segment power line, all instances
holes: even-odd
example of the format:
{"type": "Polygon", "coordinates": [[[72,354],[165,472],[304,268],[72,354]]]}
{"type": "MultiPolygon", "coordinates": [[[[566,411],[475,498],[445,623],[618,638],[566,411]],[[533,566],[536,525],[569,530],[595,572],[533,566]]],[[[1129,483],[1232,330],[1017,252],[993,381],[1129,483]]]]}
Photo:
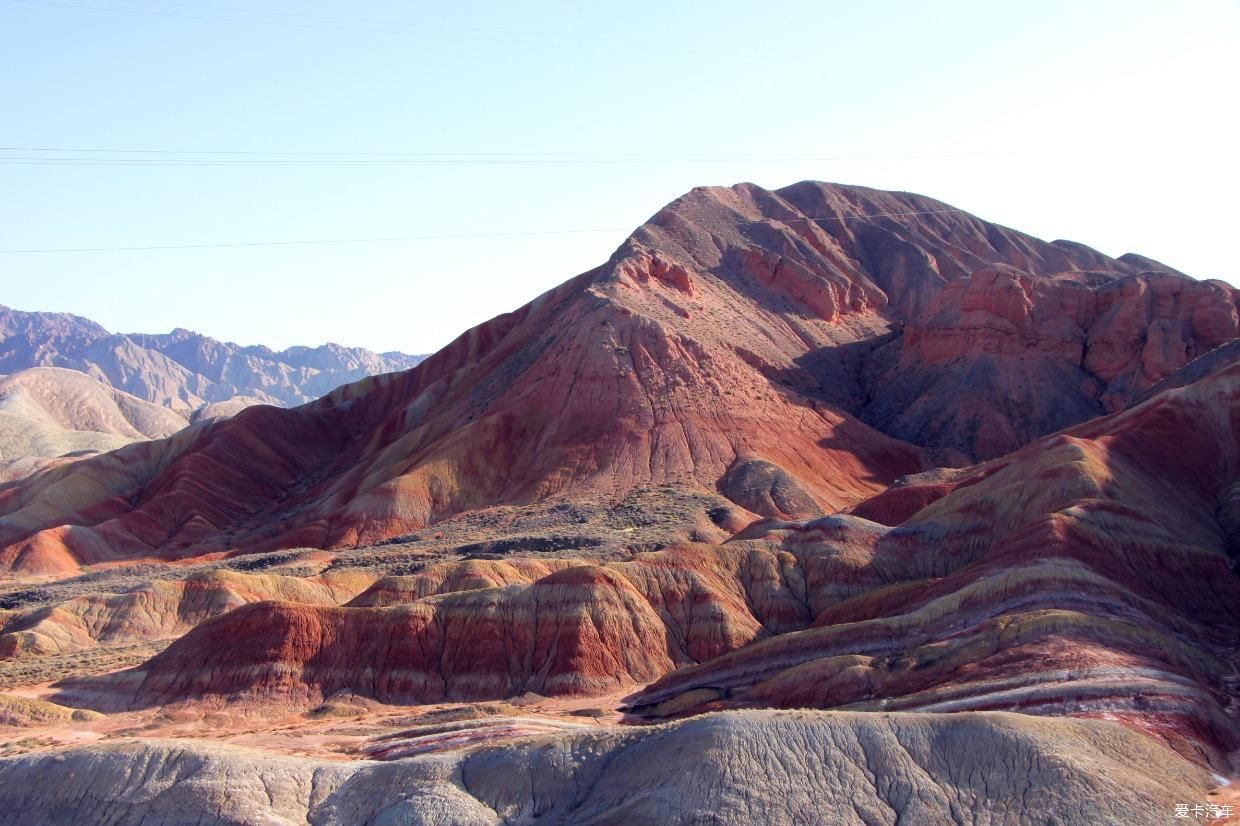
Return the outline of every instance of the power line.
{"type": "Polygon", "coordinates": [[[0,254],[74,253],[230,248],[290,246],[418,241],[431,240],[498,238],[613,232],[624,231],[620,229],[599,228],[595,229],[576,229],[541,231],[428,235],[365,238],[236,242],[140,246],[24,249],[0,249],[0,254]]]}
{"type": "Polygon", "coordinates": [[[127,149],[0,146],[0,152],[21,152],[26,154],[0,155],[0,166],[35,167],[295,167],[490,166],[591,166],[750,163],[772,163],[885,160],[923,160],[968,157],[965,153],[930,153],[899,155],[856,154],[848,155],[783,155],[684,153],[607,153],[497,152],[493,153],[296,151],[127,149]]]}
{"type": "Polygon", "coordinates": [[[182,14],[144,9],[130,9],[43,0],[7,0],[13,3],[48,7],[176,19],[263,25],[275,27],[382,34],[401,34],[419,37],[476,40],[495,42],[512,42],[536,45],[550,45],[545,42],[515,39],[484,37],[473,35],[436,34],[409,29],[391,29],[347,27],[285,21],[213,16],[196,14],[182,14]]]}
{"type": "Polygon", "coordinates": [[[826,158],[753,158],[740,159],[718,158],[676,159],[530,159],[460,160],[290,161],[260,160],[248,161],[223,161],[161,160],[125,162],[121,160],[6,158],[0,157],[0,166],[29,167],[114,167],[118,168],[271,167],[311,167],[330,168],[369,167],[506,166],[629,166],[675,164],[761,163],[765,164],[838,160],[826,158]]]}
{"type": "MultiPolygon", "coordinates": [[[[267,12],[197,5],[180,7],[254,15],[258,17],[227,17],[215,15],[174,13],[147,9],[120,8],[47,0],[7,0],[16,4],[188,20],[249,24],[288,28],[390,35],[401,35],[432,39],[468,40],[541,46],[563,46],[581,48],[604,47],[626,51],[661,51],[691,55],[721,54],[718,50],[689,49],[669,44],[612,40],[534,32],[522,33],[475,29],[455,29],[447,27],[431,27],[394,21],[368,21],[363,19],[341,18],[280,12],[267,12]],[[351,23],[347,26],[296,21],[333,20],[351,23]],[[280,20],[259,19],[264,15],[292,18],[280,20]],[[478,34],[469,32],[490,32],[490,34],[478,34]]],[[[772,60],[782,60],[784,55],[769,52],[728,50],[727,54],[740,54],[772,60]]]]}
{"type": "Polygon", "coordinates": [[[371,19],[312,14],[301,12],[276,11],[176,2],[164,2],[160,0],[122,0],[126,2],[182,9],[193,9],[231,13],[238,13],[262,17],[275,17],[319,20],[357,24],[410,27],[435,30],[476,33],[509,35],[514,34],[539,34],[537,33],[519,33],[490,29],[482,29],[470,27],[454,27],[408,23],[401,21],[371,19]]]}
{"type": "Polygon", "coordinates": [[[535,152],[422,152],[396,151],[304,151],[122,148],[22,146],[0,146],[0,151],[62,153],[97,153],[163,155],[236,155],[259,156],[316,156],[447,158],[505,158],[509,157],[552,158],[627,158],[748,160],[753,159],[798,160],[896,159],[907,158],[966,157],[977,153],[920,153],[912,154],[844,153],[828,155],[815,155],[811,153],[784,155],[767,153],[649,152],[645,153],[535,152]]]}
{"type": "Polygon", "coordinates": [[[195,9],[257,16],[315,20],[379,26],[390,26],[456,33],[527,37],[544,37],[568,40],[574,43],[586,42],[615,43],[637,46],[652,46],[677,48],[675,44],[610,38],[606,39],[584,37],[574,34],[558,34],[546,32],[516,32],[484,28],[434,25],[388,20],[381,20],[312,14],[301,12],[276,11],[217,6],[191,3],[167,2],[163,0],[122,0],[125,2],[166,7],[195,9]]]}
{"type": "MultiPolygon", "coordinates": [[[[292,246],[393,242],[436,240],[547,236],[551,235],[623,232],[622,228],[598,228],[518,232],[428,235],[366,238],[239,242],[139,246],[25,249],[0,249],[0,254],[30,254],[141,251],[292,246]]],[[[962,209],[949,208],[945,209],[878,213],[841,214],[837,216],[772,219],[781,223],[833,221],[955,213],[966,213],[962,209]]],[[[753,221],[749,224],[766,223],[762,221],[753,221]]]]}

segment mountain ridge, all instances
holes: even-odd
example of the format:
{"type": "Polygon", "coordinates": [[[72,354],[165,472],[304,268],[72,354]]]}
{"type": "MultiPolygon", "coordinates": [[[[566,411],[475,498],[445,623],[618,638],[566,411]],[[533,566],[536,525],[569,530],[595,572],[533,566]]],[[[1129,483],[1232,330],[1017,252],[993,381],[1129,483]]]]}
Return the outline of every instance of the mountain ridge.
{"type": "Polygon", "coordinates": [[[92,320],[69,313],[27,312],[0,305],[0,374],[38,367],[62,367],[81,371],[117,389],[188,415],[205,404],[223,402],[237,396],[253,397],[264,403],[288,406],[308,402],[343,383],[367,375],[411,368],[423,358],[393,351],[381,354],[361,348],[329,343],[313,347],[299,345],[276,351],[263,345],[241,345],[225,342],[179,327],[166,334],[115,334],[92,320]]]}
{"type": "Polygon", "coordinates": [[[0,798],[12,809],[58,819],[195,817],[249,822],[287,811],[292,819],[517,822],[562,818],[798,822],[820,820],[1162,822],[1193,800],[1233,805],[1240,730],[1240,315],[1232,288],[1175,272],[1136,254],[1114,260],[1078,243],[1041,241],[918,196],[806,182],[773,193],[751,185],[693,190],[658,212],[600,265],[469,331],[413,369],[356,380],[295,409],[260,405],[0,486],[0,690],[0,798]]]}
{"type": "MultiPolygon", "coordinates": [[[[879,492],[897,478],[935,465],[1000,455],[1038,437],[1123,405],[1197,355],[1238,336],[1235,290],[1170,272],[1149,272],[1077,244],[1048,244],[923,197],[806,181],[772,193],[750,184],[693,190],[662,209],[627,239],[604,265],[564,282],[523,307],[475,327],[412,370],[346,384],[304,408],[288,411],[251,410],[173,445],[133,450],[30,481],[26,489],[0,493],[0,560],[104,560],[118,552],[185,555],[222,550],[352,546],[378,541],[491,505],[590,499],[613,502],[640,485],[678,483],[757,516],[804,517],[839,510],[879,492]],[[108,505],[83,520],[53,503],[82,501],[77,485],[109,491],[108,505]],[[122,465],[128,489],[104,480],[122,465]],[[116,494],[137,506],[118,508],[116,494]]],[[[703,513],[698,530],[721,537],[703,513]]]]}

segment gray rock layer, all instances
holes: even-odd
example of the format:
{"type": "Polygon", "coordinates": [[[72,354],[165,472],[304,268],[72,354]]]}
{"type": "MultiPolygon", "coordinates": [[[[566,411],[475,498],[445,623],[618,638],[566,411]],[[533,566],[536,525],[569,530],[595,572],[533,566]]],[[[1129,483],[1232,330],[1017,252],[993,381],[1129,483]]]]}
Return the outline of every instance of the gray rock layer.
{"type": "Polygon", "coordinates": [[[188,741],[147,741],[0,759],[0,824],[531,824],[817,824],[1137,824],[1169,822],[1176,803],[1204,801],[1210,775],[1146,737],[1109,722],[1038,718],[1000,712],[951,715],[763,711],[716,713],[656,727],[573,732],[455,753],[428,755],[391,762],[335,762],[283,757],[188,741]]]}

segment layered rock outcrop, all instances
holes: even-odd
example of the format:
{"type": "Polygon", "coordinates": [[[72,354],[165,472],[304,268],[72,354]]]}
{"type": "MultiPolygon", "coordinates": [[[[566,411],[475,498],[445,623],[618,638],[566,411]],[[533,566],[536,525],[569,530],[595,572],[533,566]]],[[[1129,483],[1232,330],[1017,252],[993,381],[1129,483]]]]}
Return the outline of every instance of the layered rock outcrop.
{"type": "Polygon", "coordinates": [[[639,485],[673,483],[728,496],[753,516],[804,517],[845,508],[930,465],[999,455],[1043,434],[1127,403],[1191,357],[1236,334],[1235,302],[1229,288],[1170,272],[1150,273],[1145,258],[1111,259],[1078,244],[1042,242],[919,196],[808,182],[771,193],[752,185],[695,190],[668,206],[632,235],[605,266],[575,278],[518,310],[473,329],[413,371],[346,385],[313,404],[288,412],[247,412],[192,435],[51,471],[0,495],[0,567],[49,572],[130,556],[180,557],[226,549],[357,545],[399,535],[479,507],[573,500],[615,501],[639,485]]]}
{"type": "Polygon", "coordinates": [[[1240,702],[1240,373],[1235,292],[1133,255],[1112,259],[1078,244],[1042,242],[914,195],[808,183],[770,193],[755,186],[696,190],[658,212],[603,265],[468,333],[412,371],[357,381],[293,411],[262,406],[0,486],[0,571],[28,581],[0,593],[0,665],[23,696],[0,705],[20,726],[46,725],[56,737],[129,736],[120,726],[145,720],[178,738],[196,723],[279,717],[280,729],[246,730],[237,741],[345,759],[287,760],[238,749],[154,742],[0,759],[0,814],[42,812],[50,819],[219,820],[526,822],[807,822],[1160,822],[1235,773],[1240,702]],[[676,520],[680,539],[639,540],[637,521],[676,520]],[[320,727],[290,746],[284,729],[348,716],[327,742],[320,727]],[[377,704],[466,704],[398,718],[377,704]],[[389,732],[360,744],[353,718],[389,732]],[[82,708],[120,715],[81,723],[82,708]],[[103,652],[84,668],[62,660],[103,652]]]}
{"type": "Polygon", "coordinates": [[[104,644],[176,638],[207,620],[253,602],[281,599],[308,605],[337,605],[348,601],[372,583],[375,577],[359,571],[307,578],[268,574],[251,574],[222,570],[194,573],[182,579],[162,579],[127,589],[123,592],[81,595],[42,606],[11,612],[0,621],[0,660],[73,652],[104,644]]]}
{"type": "Polygon", "coordinates": [[[546,695],[596,695],[639,687],[627,702],[633,714],[652,718],[733,705],[948,711],[997,709],[1121,719],[1156,735],[1187,756],[1220,765],[1240,742],[1240,730],[1229,715],[1236,640],[1240,638],[1240,581],[1230,572],[1231,526],[1220,509],[1240,470],[1240,366],[1033,444],[1006,458],[927,481],[936,494],[895,528],[850,515],[755,524],[722,546],[688,545],[599,565],[577,560],[482,560],[440,564],[417,575],[382,579],[341,608],[273,601],[249,605],[204,623],[138,669],[67,685],[61,701],[107,709],[148,707],[192,698],[313,703],[342,690],[392,703],[492,699],[534,692],[546,695]]]}
{"type": "Polygon", "coordinates": [[[1198,282],[1170,272],[1132,274],[1065,272],[1046,279],[1012,267],[991,267],[952,282],[939,292],[924,317],[907,321],[896,364],[873,374],[874,397],[861,416],[885,431],[912,441],[924,440],[988,459],[1006,453],[1038,436],[1126,406],[1194,358],[1235,339],[1240,333],[1233,288],[1221,282],[1198,282]]]}
{"type": "Polygon", "coordinates": [[[942,482],[925,483],[928,505],[889,528],[853,516],[755,526],[744,534],[802,558],[815,553],[832,560],[834,600],[815,614],[811,628],[764,640],[700,665],[675,671],[630,699],[635,707],[656,715],[717,703],[941,711],[1009,709],[1041,714],[1084,714],[1129,720],[1190,752],[1224,764],[1240,733],[1229,710],[1235,699],[1231,677],[1240,630],[1240,582],[1229,569],[1235,528],[1226,508],[1240,466],[1237,439],[1240,367],[1234,366],[1188,387],[1167,392],[1122,413],[1098,419],[942,482]]]}

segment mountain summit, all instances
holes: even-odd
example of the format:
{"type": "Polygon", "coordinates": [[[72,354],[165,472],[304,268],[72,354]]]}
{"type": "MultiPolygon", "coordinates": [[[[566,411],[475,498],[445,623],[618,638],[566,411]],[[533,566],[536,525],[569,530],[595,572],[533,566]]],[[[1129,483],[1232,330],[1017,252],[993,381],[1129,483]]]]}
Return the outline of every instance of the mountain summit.
{"type": "MultiPolygon", "coordinates": [[[[1196,356],[1238,336],[1236,292],[1221,282],[1199,281],[1136,255],[1113,259],[1077,243],[1040,241],[922,196],[806,181],[774,192],[750,184],[693,190],[656,213],[601,266],[563,283],[523,307],[472,329],[412,370],[360,380],[298,409],[253,408],[209,426],[40,474],[0,492],[0,567],[29,571],[64,571],[88,563],[127,558],[182,558],[211,552],[354,546],[379,541],[494,507],[558,508],[580,503],[614,503],[648,486],[668,485],[702,498],[703,508],[689,523],[699,535],[717,537],[755,517],[802,518],[838,511],[881,491],[903,475],[1002,455],[1044,435],[1129,404],[1196,356]]],[[[229,363],[199,339],[173,333],[152,350],[165,359],[200,351],[208,364],[229,363]]],[[[71,326],[63,339],[90,337],[71,326]]]]}

